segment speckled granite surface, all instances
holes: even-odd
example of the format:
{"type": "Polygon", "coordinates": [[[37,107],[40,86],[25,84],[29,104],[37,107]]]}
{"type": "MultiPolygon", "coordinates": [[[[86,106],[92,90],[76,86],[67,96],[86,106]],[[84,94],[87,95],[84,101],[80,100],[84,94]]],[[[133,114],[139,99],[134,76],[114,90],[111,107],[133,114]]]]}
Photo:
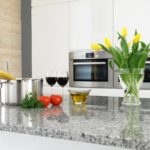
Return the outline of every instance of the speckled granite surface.
{"type": "Polygon", "coordinates": [[[127,113],[123,112],[121,105],[121,99],[117,98],[109,97],[90,97],[88,101],[88,105],[80,107],[78,106],[73,106],[67,96],[64,101],[63,106],[59,107],[46,108],[40,109],[23,109],[17,106],[12,106],[0,105],[0,130],[30,134],[63,139],[67,139],[77,141],[102,144],[105,145],[110,145],[114,146],[121,147],[131,148],[139,150],[150,150],[150,99],[142,99],[142,106],[141,110],[137,109],[131,113],[127,113]],[[133,119],[133,117],[136,113],[136,119],[133,119]],[[139,111],[137,112],[134,114],[135,111],[139,111]]]}

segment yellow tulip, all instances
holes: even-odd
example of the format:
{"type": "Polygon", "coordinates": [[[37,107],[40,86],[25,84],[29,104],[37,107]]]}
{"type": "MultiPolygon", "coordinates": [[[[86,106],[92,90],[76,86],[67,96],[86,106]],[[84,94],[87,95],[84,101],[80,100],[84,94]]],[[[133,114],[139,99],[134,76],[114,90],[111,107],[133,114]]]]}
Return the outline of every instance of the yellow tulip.
{"type": "Polygon", "coordinates": [[[141,38],[141,34],[136,34],[133,39],[133,42],[134,44],[139,42],[141,38]]]}
{"type": "Polygon", "coordinates": [[[106,48],[111,48],[112,46],[112,45],[111,41],[107,38],[105,38],[104,41],[106,48]]]}
{"type": "Polygon", "coordinates": [[[121,33],[124,38],[127,36],[128,32],[126,27],[123,28],[121,33]]]}
{"type": "Polygon", "coordinates": [[[102,47],[100,45],[95,43],[96,44],[91,44],[91,49],[92,49],[96,51],[98,51],[102,49],[102,47]]]}
{"type": "Polygon", "coordinates": [[[132,43],[133,42],[129,42],[128,45],[128,47],[130,47],[132,43]]]}

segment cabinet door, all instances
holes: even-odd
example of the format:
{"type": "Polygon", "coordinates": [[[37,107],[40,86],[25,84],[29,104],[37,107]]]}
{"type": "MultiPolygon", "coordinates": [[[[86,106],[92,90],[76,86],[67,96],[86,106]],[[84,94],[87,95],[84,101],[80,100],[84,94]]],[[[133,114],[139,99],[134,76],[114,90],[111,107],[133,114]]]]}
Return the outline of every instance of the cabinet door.
{"type": "Polygon", "coordinates": [[[70,18],[69,16],[70,30],[69,34],[70,36],[70,49],[73,50],[86,49],[90,49],[90,46],[92,42],[102,42],[104,37],[109,37],[112,41],[113,37],[113,0],[77,0],[79,1],[74,0],[70,0],[69,11],[70,18]]]}
{"type": "Polygon", "coordinates": [[[31,3],[32,7],[40,6],[52,4],[64,2],[68,2],[70,0],[31,0],[31,3]]]}
{"type": "Polygon", "coordinates": [[[33,77],[44,76],[47,71],[65,69],[63,70],[68,70],[68,3],[58,3],[56,4],[48,5],[37,7],[32,8],[32,72],[33,70],[32,75],[33,77]]]}
{"type": "Polygon", "coordinates": [[[134,34],[135,29],[137,29],[142,35],[142,37],[143,41],[150,42],[150,23],[149,19],[150,11],[150,0],[114,0],[114,20],[115,26],[114,24],[115,30],[115,32],[121,30],[121,28],[125,26],[128,28],[129,36],[129,41],[131,40],[134,34]]]}

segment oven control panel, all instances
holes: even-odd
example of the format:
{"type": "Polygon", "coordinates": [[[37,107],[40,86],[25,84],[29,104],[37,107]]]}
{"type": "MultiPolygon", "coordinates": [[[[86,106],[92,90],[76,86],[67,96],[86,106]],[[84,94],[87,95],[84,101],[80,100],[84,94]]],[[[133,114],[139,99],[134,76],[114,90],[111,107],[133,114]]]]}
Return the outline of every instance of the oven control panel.
{"type": "Polygon", "coordinates": [[[79,51],[75,52],[69,52],[69,58],[70,60],[79,59],[98,59],[96,58],[103,59],[111,59],[112,57],[112,56],[104,51],[93,52],[91,51],[79,51]]]}

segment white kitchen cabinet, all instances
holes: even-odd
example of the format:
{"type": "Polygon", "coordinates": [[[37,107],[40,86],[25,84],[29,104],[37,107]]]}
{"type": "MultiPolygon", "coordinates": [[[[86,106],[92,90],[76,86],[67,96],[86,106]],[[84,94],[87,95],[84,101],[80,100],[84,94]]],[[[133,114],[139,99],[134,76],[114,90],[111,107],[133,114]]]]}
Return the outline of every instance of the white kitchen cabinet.
{"type": "Polygon", "coordinates": [[[32,77],[44,76],[46,71],[53,70],[59,70],[61,69],[68,70],[68,51],[89,49],[92,42],[103,42],[103,38],[106,37],[110,38],[113,42],[115,39],[115,45],[117,42],[117,38],[114,38],[114,32],[117,36],[116,31],[120,31],[122,27],[126,26],[129,31],[129,41],[132,39],[133,33],[135,29],[142,33],[143,40],[149,43],[150,39],[150,22],[148,21],[150,12],[150,0],[32,0],[32,77]]]}
{"type": "Polygon", "coordinates": [[[104,37],[109,37],[112,41],[113,39],[113,0],[70,0],[69,9],[69,30],[70,28],[69,37],[69,46],[71,51],[74,50],[86,49],[90,49],[90,47],[91,43],[96,42],[103,42],[104,37]]]}
{"type": "MultiPolygon", "coordinates": [[[[127,27],[129,34],[129,42],[132,38],[135,30],[136,28],[142,35],[142,37],[143,41],[148,42],[150,42],[150,23],[149,19],[150,11],[150,0],[114,0],[114,26],[115,32],[114,32],[116,35],[116,31],[117,31],[121,30],[122,27],[127,27]]],[[[117,43],[116,41],[115,43],[117,43]]]]}
{"type": "Polygon", "coordinates": [[[61,3],[66,2],[68,2],[68,0],[32,0],[32,4],[31,2],[32,7],[42,6],[47,5],[59,3],[63,2],[61,3]]]}
{"type": "Polygon", "coordinates": [[[73,50],[90,49],[91,43],[96,42],[102,42],[104,37],[108,37],[113,41],[113,0],[54,0],[32,0],[32,76],[35,77],[44,76],[46,71],[63,69],[64,70],[68,70],[68,52],[73,50]]]}
{"type": "Polygon", "coordinates": [[[55,70],[59,70],[63,69],[64,70],[68,70],[68,2],[62,1],[59,3],[52,3],[54,4],[49,3],[48,5],[42,5],[42,3],[41,2],[38,6],[34,3],[33,7],[32,8],[32,76],[35,77],[45,76],[45,73],[48,71],[55,70]]]}

